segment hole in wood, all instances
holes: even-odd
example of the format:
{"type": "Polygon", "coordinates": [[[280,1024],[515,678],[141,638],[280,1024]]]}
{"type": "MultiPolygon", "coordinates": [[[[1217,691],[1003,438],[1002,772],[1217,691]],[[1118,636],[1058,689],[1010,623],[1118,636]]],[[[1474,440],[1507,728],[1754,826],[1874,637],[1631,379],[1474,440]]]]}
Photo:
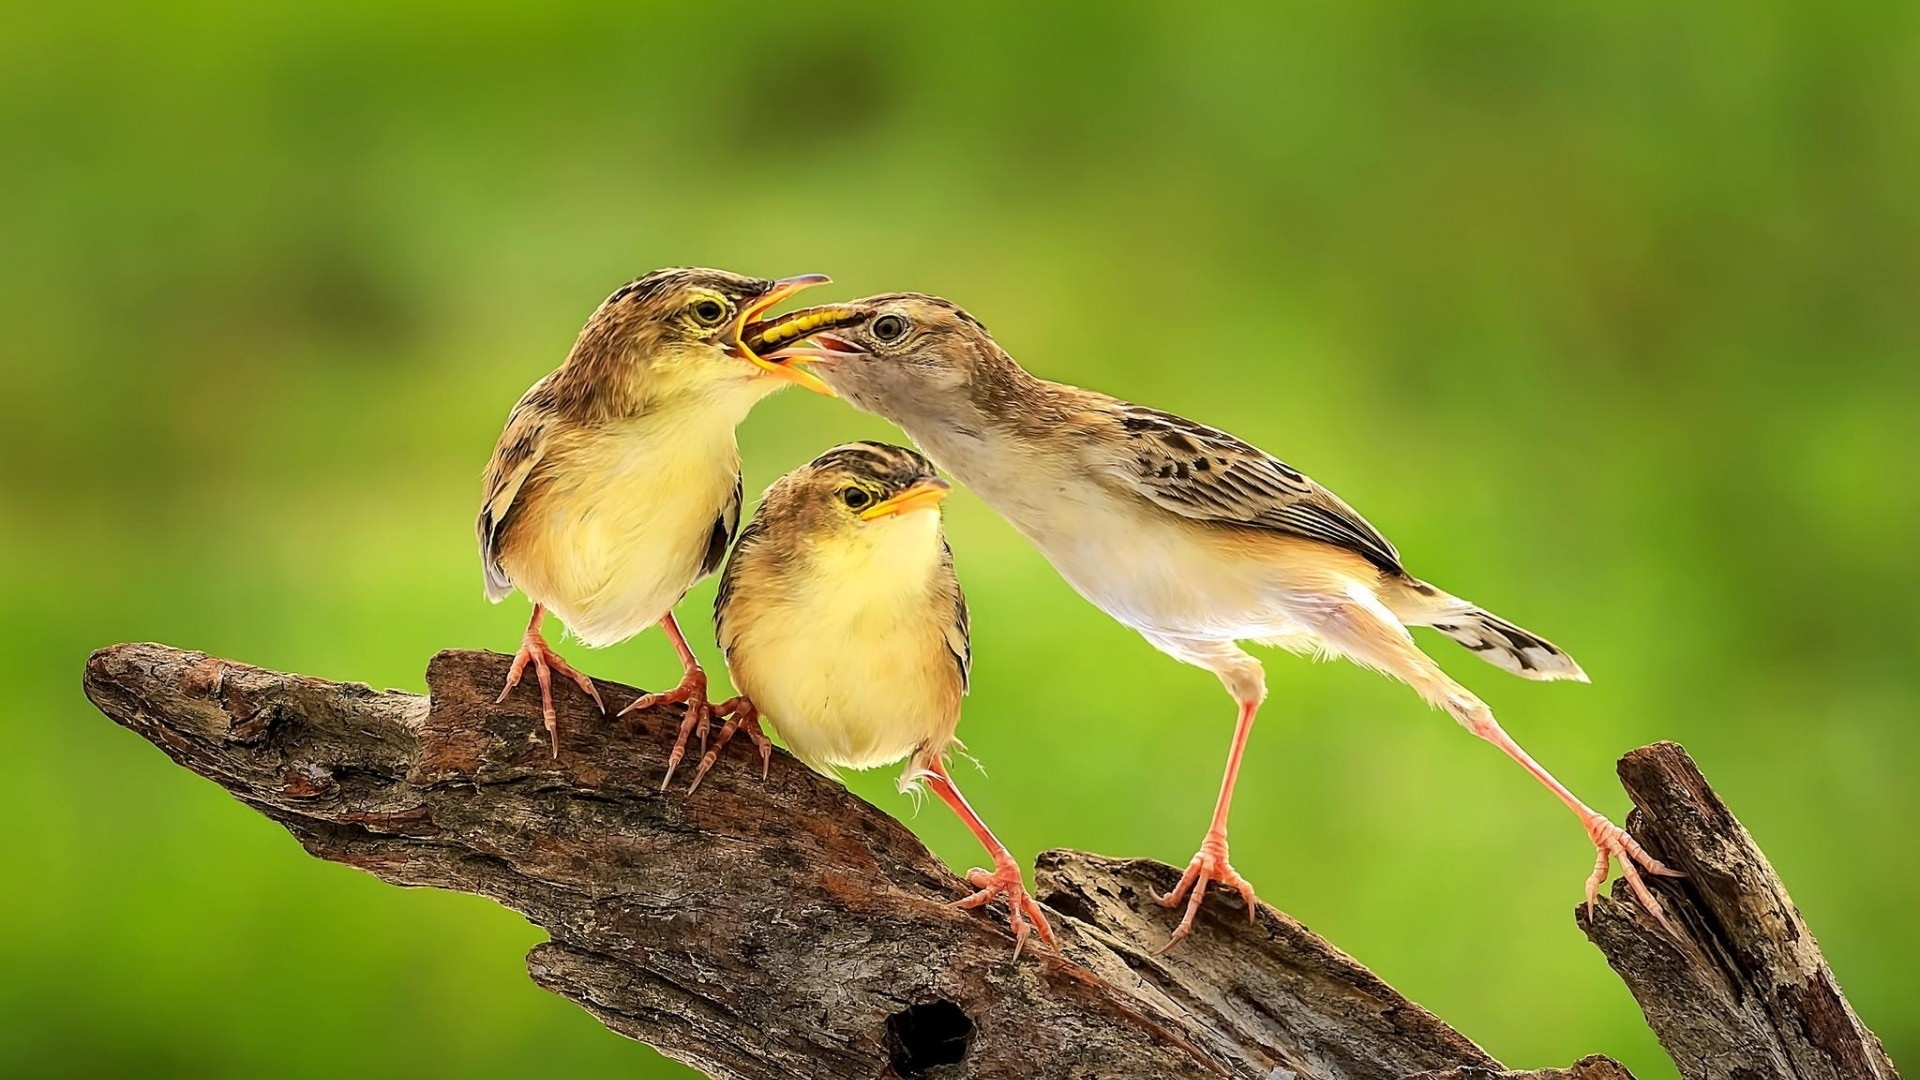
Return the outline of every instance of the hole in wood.
{"type": "Polygon", "coordinates": [[[889,1017],[886,1023],[890,1065],[895,1073],[904,1080],[916,1080],[935,1067],[960,1063],[964,1060],[975,1026],[970,1018],[956,1003],[940,1000],[931,1003],[914,1005],[889,1017]]]}

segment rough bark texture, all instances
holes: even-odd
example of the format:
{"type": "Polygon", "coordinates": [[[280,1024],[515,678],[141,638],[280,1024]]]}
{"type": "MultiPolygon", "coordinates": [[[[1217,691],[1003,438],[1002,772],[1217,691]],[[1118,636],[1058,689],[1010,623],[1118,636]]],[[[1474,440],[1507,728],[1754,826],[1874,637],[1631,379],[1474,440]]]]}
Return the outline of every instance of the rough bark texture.
{"type": "Polygon", "coordinates": [[[1581,916],[1582,926],[1629,987],[1664,1047],[1688,1080],[1897,1080],[1898,1075],[1881,1045],[1853,1011],[1782,883],[1748,832],[1727,808],[1681,746],[1660,742],[1627,754],[1618,772],[1636,807],[1628,828],[1658,858],[1689,875],[1685,880],[1655,879],[1670,916],[1686,940],[1678,943],[1658,929],[1617,883],[1612,897],[1602,897],[1591,921],[1581,916]]]}
{"type": "MultiPolygon", "coordinates": [[[[283,674],[157,645],[120,645],[89,658],[85,691],[104,712],[289,830],[312,855],[359,867],[395,884],[447,888],[487,896],[523,914],[551,935],[527,959],[532,978],[617,1030],[718,1077],[931,1078],[1353,1080],[1622,1080],[1627,1071],[1601,1057],[1565,1069],[1512,1074],[1464,1037],[1284,914],[1262,906],[1252,922],[1235,894],[1217,890],[1191,939],[1160,956],[1174,917],[1151,901],[1179,876],[1165,864],[1054,850],[1040,856],[1036,894],[1053,912],[1061,951],[1013,959],[1003,908],[961,913],[949,903],[971,891],[896,821],[782,753],[761,781],[743,744],[694,795],[656,793],[679,711],[662,709],[617,722],[598,716],[576,688],[556,680],[561,753],[550,757],[531,685],[493,705],[509,659],[492,653],[442,652],[428,666],[429,697],[283,674]]],[[[1876,1041],[1857,1023],[1763,858],[1677,748],[1660,746],[1629,756],[1622,773],[1648,814],[1639,834],[1695,877],[1665,895],[1711,952],[1679,948],[1627,905],[1605,900],[1592,931],[1689,1077],[1894,1077],[1876,1041]],[[1709,1051],[1715,1068],[1693,1071],[1709,1051]]],[[[639,691],[601,682],[603,698],[621,704],[639,691]]]]}
{"type": "Polygon", "coordinates": [[[1599,1056],[1591,1056],[1580,1060],[1568,1069],[1547,1069],[1525,1072],[1507,1072],[1470,1066],[1440,1071],[1422,1073],[1405,1080],[1633,1080],[1632,1074],[1611,1059],[1599,1056]]]}

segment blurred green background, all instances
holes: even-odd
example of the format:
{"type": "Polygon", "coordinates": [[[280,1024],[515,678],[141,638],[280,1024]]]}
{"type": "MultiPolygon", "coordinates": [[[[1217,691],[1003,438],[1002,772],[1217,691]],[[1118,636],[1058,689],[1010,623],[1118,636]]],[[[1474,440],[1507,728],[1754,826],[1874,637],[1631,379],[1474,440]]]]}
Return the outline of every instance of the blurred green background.
{"type": "MultiPolygon", "coordinates": [[[[28,1077],[687,1077],[530,984],[521,958],[540,933],[475,897],[398,890],[302,855],[286,834],[91,711],[78,689],[87,651],[119,640],[154,639],[286,669],[414,689],[437,648],[514,646],[526,603],[485,604],[471,534],[481,466],[515,396],[562,358],[584,316],[617,284],[658,265],[702,263],[758,274],[833,273],[823,299],[904,287],[957,298],[1032,369],[1188,414],[1244,435],[1332,485],[1397,540],[1414,571],[1556,639],[1593,673],[1593,686],[1527,684],[1427,638],[1537,756],[1599,809],[1624,814],[1613,759],[1654,738],[1684,741],[1784,874],[1862,1016],[1910,1066],[1920,1052],[1920,871],[1912,825],[1920,815],[1920,611],[1910,565],[1920,538],[1920,8],[1910,3],[1547,4],[1458,2],[946,7],[439,4],[7,4],[0,46],[0,290],[6,422],[0,425],[1,809],[0,1074],[28,1077]]],[[[1255,734],[1235,813],[1234,860],[1263,893],[1515,1066],[1608,1052],[1648,1079],[1674,1076],[1622,987],[1570,922],[1591,852],[1575,820],[1513,764],[1376,674],[1268,653],[1272,699],[1255,734]]],[[[977,682],[961,734],[992,775],[963,782],[1022,859],[1049,845],[1185,861],[1204,829],[1233,714],[1212,676],[1168,660],[1079,600],[1008,526],[966,494],[951,500],[950,531],[974,614],[977,682]]],[[[742,430],[750,491],[834,442],[891,431],[833,401],[790,392],[763,404],[742,430]]],[[[581,660],[596,674],[659,687],[676,667],[654,634],[581,660]]],[[[966,832],[932,806],[912,826],[959,868],[977,859],[966,832]]],[[[711,663],[708,581],[681,608],[711,663]]],[[[857,778],[862,794],[905,816],[890,770],[857,778]]]]}

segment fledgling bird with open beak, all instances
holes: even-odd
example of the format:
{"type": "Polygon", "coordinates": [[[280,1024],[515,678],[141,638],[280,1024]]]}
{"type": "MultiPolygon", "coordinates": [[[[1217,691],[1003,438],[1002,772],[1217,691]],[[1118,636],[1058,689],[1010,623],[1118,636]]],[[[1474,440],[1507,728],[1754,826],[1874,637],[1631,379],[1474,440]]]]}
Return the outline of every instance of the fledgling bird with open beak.
{"type": "Polygon", "coordinates": [[[660,623],[677,649],[685,674],[674,690],[642,697],[627,710],[668,702],[687,706],[675,753],[710,711],[704,674],[674,619],[671,609],[692,585],[718,568],[738,525],[742,488],[735,428],[759,400],[793,382],[832,394],[804,370],[765,361],[741,341],[749,322],[795,292],[829,280],[818,274],[773,281],[709,269],[675,268],[648,273],[615,291],[591,315],[562,365],[533,385],[514,407],[486,468],[477,531],[487,598],[497,603],[517,587],[533,601],[533,612],[499,700],[504,701],[531,662],[540,688],[543,716],[555,756],[559,749],[550,673],[568,676],[605,711],[593,683],[553,651],[540,633],[544,614],[552,612],[589,648],[612,645],[660,623]]]}
{"type": "Polygon", "coordinates": [[[941,469],[971,488],[1037,546],[1076,591],[1166,654],[1214,672],[1238,705],[1238,719],[1213,816],[1200,848],[1164,905],[1186,908],[1172,940],[1188,935],[1210,882],[1237,888],[1254,913],[1254,890],[1228,863],[1227,817],[1247,738],[1266,692],[1262,666],[1237,643],[1247,640],[1314,655],[1343,656],[1398,679],[1517,761],[1577,814],[1596,849],[1596,866],[1585,887],[1590,905],[1614,858],[1638,899],[1665,925],[1664,913],[1640,873],[1674,875],[1620,828],[1576,798],[1507,735],[1483,702],[1447,675],[1415,644],[1408,627],[1431,627],[1502,669],[1532,680],[1587,680],[1579,666],[1557,646],[1407,573],[1394,546],[1345,502],[1295,469],[1236,437],[1175,415],[1033,376],[1017,364],[973,317],[946,300],[919,294],[889,294],[852,302],[867,318],[829,326],[812,347],[792,342],[766,356],[818,360],[821,377],[852,404],[898,424],[941,469]]]}
{"type": "Polygon", "coordinates": [[[946,767],[970,673],[969,615],[942,532],[938,505],[950,489],[924,457],[908,449],[870,441],[838,446],[772,484],[725,566],[715,609],[717,635],[740,700],[699,766],[692,785],[698,785],[736,730],[745,729],[761,749],[763,768],[771,748],[756,725],[763,714],[799,759],[821,771],[871,768],[907,759],[901,790],[921,781],[959,816],[987,850],[995,869],[972,869],[966,879],[979,890],[957,905],[976,908],[1003,894],[1009,902],[1016,957],[1033,930],[1051,947],[1049,921],[1024,889],[1020,867],[959,792],[946,767]]]}

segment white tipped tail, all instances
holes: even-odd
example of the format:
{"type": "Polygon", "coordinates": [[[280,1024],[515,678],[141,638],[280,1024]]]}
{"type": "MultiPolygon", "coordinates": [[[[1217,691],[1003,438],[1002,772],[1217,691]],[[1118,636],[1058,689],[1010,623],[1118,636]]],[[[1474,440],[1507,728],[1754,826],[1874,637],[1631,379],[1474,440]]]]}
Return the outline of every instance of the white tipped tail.
{"type": "Polygon", "coordinates": [[[1494,665],[1526,679],[1589,681],[1586,674],[1574,660],[1554,644],[1468,602],[1449,595],[1423,582],[1409,581],[1388,601],[1396,616],[1407,626],[1427,626],[1440,632],[1494,665]]]}

